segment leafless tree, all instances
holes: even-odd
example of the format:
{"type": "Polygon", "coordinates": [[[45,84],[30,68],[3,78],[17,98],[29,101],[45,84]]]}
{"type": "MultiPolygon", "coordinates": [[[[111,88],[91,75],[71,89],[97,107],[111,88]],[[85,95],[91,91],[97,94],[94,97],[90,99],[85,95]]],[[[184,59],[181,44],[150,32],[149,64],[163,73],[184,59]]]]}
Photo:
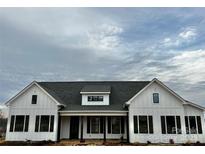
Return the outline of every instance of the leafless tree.
{"type": "Polygon", "coordinates": [[[4,116],[2,109],[0,109],[0,138],[5,136],[6,129],[7,121],[7,120],[4,116]]]}
{"type": "Polygon", "coordinates": [[[0,119],[3,119],[4,117],[2,109],[0,109],[0,119]]]}

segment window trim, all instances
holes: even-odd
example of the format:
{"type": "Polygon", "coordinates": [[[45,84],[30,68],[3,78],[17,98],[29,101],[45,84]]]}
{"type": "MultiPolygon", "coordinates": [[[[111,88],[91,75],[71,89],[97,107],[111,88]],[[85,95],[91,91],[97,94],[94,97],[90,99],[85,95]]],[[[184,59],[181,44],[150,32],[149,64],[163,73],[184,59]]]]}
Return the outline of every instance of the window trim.
{"type": "MultiPolygon", "coordinates": [[[[123,129],[122,122],[123,120],[121,119],[125,117],[117,116],[110,116],[110,123],[109,125],[108,123],[108,128],[110,124],[110,128],[109,127],[110,131],[109,130],[108,134],[124,134],[123,131],[122,127],[123,129]],[[113,133],[113,128],[112,130],[113,126],[113,120],[112,119],[114,118],[119,118],[119,123],[120,121],[119,126],[119,133],[113,133]]],[[[124,132],[125,132],[125,131],[124,130],[124,132]]]]}
{"type": "Polygon", "coordinates": [[[104,123],[102,122],[101,124],[101,120],[103,120],[102,116],[87,116],[87,134],[103,134],[103,130],[100,129],[104,128],[100,125],[104,123]],[[92,118],[99,118],[99,123],[98,128],[99,126],[99,132],[97,133],[93,133],[92,130],[92,118]],[[89,123],[89,128],[88,129],[88,125],[89,123]],[[89,122],[88,121],[89,119],[89,122]]]}
{"type": "Polygon", "coordinates": [[[30,115],[11,115],[10,118],[10,125],[9,132],[28,132],[29,131],[29,127],[30,115]],[[23,130],[21,131],[15,131],[16,125],[16,117],[19,116],[23,116],[24,117],[23,126],[23,130]],[[26,119],[28,116],[28,125],[26,130],[26,119]],[[13,123],[13,125],[11,128],[11,123],[13,123]],[[13,121],[12,122],[12,117],[14,117],[13,121]]]}
{"type": "Polygon", "coordinates": [[[55,115],[37,115],[35,117],[35,123],[34,132],[55,132],[54,131],[55,127],[54,129],[55,123],[55,115]],[[48,131],[41,131],[41,116],[49,116],[48,131]],[[53,124],[52,128],[53,126],[53,130],[51,131],[50,127],[51,129],[51,117],[53,116],[53,124]],[[37,117],[38,116],[38,127],[36,131],[37,117]]]}
{"type": "Polygon", "coordinates": [[[179,115],[162,115],[160,116],[161,128],[161,134],[167,135],[168,134],[178,134],[176,135],[181,134],[182,134],[182,127],[181,116],[179,115]],[[167,117],[170,117],[168,116],[174,117],[175,131],[175,133],[168,133],[167,126],[167,117]],[[165,117],[163,118],[164,120],[165,128],[165,132],[163,132],[162,125],[162,117],[165,117]],[[179,117],[180,125],[180,129],[181,127],[180,131],[178,131],[177,118],[178,116],[179,117]]]}
{"type": "Polygon", "coordinates": [[[153,119],[153,115],[134,115],[133,118],[134,123],[133,121],[134,128],[134,135],[135,134],[154,134],[154,126],[153,119]],[[146,116],[147,122],[147,133],[141,133],[140,130],[140,123],[139,122],[140,116],[146,116]],[[152,122],[152,131],[149,130],[151,130],[150,125],[150,120],[149,122],[150,118],[151,116],[152,122]],[[136,126],[138,128],[135,129],[136,126]],[[136,119],[136,124],[135,122],[136,119]],[[136,125],[137,123],[137,126],[136,125]]]}
{"type": "Polygon", "coordinates": [[[185,116],[184,117],[185,120],[187,117],[188,125],[188,129],[187,131],[186,124],[186,119],[185,122],[186,134],[192,134],[190,135],[196,134],[203,134],[202,121],[202,120],[201,116],[197,115],[190,115],[192,116],[187,115],[185,116]],[[192,133],[190,123],[190,117],[194,117],[195,122],[196,126],[196,131],[195,129],[196,133],[192,133]],[[198,118],[197,120],[198,116],[199,117],[200,119],[200,124],[201,122],[200,129],[201,130],[200,133],[199,132],[198,118]]]}
{"type": "Polygon", "coordinates": [[[152,97],[154,105],[155,104],[159,104],[160,100],[160,98],[159,93],[155,93],[157,92],[153,93],[152,97]],[[158,102],[157,100],[157,103],[155,97],[157,97],[158,102]]]}

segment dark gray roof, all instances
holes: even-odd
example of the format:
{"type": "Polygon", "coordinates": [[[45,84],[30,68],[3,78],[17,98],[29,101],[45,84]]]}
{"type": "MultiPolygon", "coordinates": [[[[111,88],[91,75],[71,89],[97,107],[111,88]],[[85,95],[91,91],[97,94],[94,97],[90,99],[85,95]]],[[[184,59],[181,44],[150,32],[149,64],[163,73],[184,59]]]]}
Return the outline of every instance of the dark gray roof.
{"type": "Polygon", "coordinates": [[[147,85],[151,81],[89,81],[85,82],[81,81],[83,82],[38,82],[39,85],[43,88],[52,96],[58,101],[62,104],[66,105],[67,106],[61,110],[70,110],[68,111],[77,110],[125,110],[124,105],[124,103],[134,96],[136,94],[147,85]],[[82,98],[80,93],[82,89],[89,85],[100,87],[103,85],[109,87],[110,87],[111,91],[110,96],[110,105],[106,106],[82,106],[81,103],[81,98],[82,98]]]}
{"type": "Polygon", "coordinates": [[[111,87],[108,85],[88,85],[84,86],[81,90],[81,92],[110,92],[111,87]]]}

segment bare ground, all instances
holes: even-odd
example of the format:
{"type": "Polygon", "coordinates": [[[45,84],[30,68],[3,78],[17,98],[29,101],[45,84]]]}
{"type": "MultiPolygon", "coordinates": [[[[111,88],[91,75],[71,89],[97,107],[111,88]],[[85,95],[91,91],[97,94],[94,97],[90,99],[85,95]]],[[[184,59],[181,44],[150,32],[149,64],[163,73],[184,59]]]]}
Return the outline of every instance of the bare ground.
{"type": "Polygon", "coordinates": [[[205,146],[205,143],[196,143],[178,144],[167,144],[159,143],[155,144],[151,143],[148,144],[144,143],[136,143],[132,144],[130,143],[122,142],[119,140],[108,140],[105,142],[102,140],[86,140],[83,142],[78,141],[80,140],[62,140],[58,142],[47,141],[35,142],[30,141],[24,142],[16,142],[18,141],[12,142],[8,142],[4,140],[0,139],[0,146],[205,146]]]}

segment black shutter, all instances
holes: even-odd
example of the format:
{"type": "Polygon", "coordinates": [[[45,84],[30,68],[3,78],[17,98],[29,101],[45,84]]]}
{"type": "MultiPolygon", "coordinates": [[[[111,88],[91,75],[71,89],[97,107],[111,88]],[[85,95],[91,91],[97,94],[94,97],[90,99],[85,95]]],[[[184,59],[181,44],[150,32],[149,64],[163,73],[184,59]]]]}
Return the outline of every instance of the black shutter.
{"type": "Polygon", "coordinates": [[[108,117],[108,134],[111,134],[111,117],[108,117]]]}
{"type": "Polygon", "coordinates": [[[152,134],[153,134],[153,120],[152,116],[149,116],[149,133],[152,134]]]}
{"type": "Polygon", "coordinates": [[[29,115],[26,115],[25,126],[25,127],[24,131],[27,132],[28,132],[29,120],[29,115]]]}
{"type": "Polygon", "coordinates": [[[161,116],[161,126],[162,134],[166,134],[166,129],[165,120],[165,116],[161,116]]]}
{"type": "Polygon", "coordinates": [[[53,132],[54,126],[54,115],[51,115],[51,117],[50,121],[51,119],[50,124],[50,132],[53,132]]]}
{"type": "Polygon", "coordinates": [[[178,134],[182,134],[181,127],[181,123],[180,116],[176,116],[177,128],[177,132],[178,134]]]}
{"type": "Polygon", "coordinates": [[[124,128],[124,117],[121,117],[121,134],[124,134],[125,133],[124,128]]]}
{"type": "Polygon", "coordinates": [[[198,134],[202,134],[202,128],[201,121],[201,117],[199,116],[197,116],[197,120],[198,128],[198,134]]]}
{"type": "Polygon", "coordinates": [[[14,125],[14,121],[15,117],[14,115],[11,116],[10,127],[10,132],[13,132],[14,125]]]}
{"type": "Polygon", "coordinates": [[[138,116],[134,116],[134,133],[138,133],[138,116]]]}
{"type": "Polygon", "coordinates": [[[100,133],[103,133],[104,124],[103,121],[103,117],[100,117],[100,133]]]}
{"type": "Polygon", "coordinates": [[[35,132],[38,132],[39,130],[39,116],[36,116],[35,127],[35,132]]]}
{"type": "Polygon", "coordinates": [[[87,120],[87,132],[89,135],[90,131],[90,117],[88,115],[87,120]]]}

